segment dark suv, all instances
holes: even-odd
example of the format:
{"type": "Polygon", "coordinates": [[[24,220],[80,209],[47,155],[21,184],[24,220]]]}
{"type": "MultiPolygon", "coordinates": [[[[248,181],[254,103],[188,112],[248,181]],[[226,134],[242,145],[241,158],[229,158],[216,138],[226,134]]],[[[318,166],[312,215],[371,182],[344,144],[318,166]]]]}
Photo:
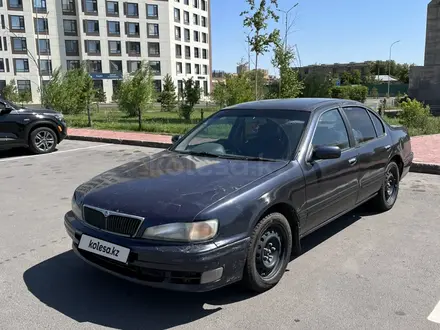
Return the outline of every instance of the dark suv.
{"type": "Polygon", "coordinates": [[[53,152],[58,144],[67,136],[67,127],[62,114],[52,110],[46,109],[33,109],[17,105],[0,97],[0,150],[9,149],[19,147],[25,147],[30,149],[33,153],[42,154],[53,152]]]}

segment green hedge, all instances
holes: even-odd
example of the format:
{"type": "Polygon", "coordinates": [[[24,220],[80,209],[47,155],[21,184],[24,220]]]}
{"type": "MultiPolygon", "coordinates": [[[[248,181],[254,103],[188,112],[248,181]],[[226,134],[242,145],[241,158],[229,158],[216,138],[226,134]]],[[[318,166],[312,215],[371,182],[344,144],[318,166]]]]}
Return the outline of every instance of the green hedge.
{"type": "Polygon", "coordinates": [[[368,94],[368,88],[365,86],[355,85],[357,86],[336,86],[331,89],[331,97],[334,98],[345,99],[349,99],[361,102],[365,102],[366,99],[368,94]]]}

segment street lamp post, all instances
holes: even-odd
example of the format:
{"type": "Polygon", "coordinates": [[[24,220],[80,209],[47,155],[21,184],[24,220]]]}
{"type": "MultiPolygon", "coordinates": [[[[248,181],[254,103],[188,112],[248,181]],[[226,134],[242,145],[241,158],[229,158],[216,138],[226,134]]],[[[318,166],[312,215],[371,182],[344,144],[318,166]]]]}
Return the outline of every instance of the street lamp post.
{"type": "Polygon", "coordinates": [[[387,96],[389,99],[390,95],[390,82],[391,66],[392,48],[394,45],[400,42],[400,40],[398,40],[391,44],[390,49],[389,55],[388,72],[388,91],[387,96]]]}

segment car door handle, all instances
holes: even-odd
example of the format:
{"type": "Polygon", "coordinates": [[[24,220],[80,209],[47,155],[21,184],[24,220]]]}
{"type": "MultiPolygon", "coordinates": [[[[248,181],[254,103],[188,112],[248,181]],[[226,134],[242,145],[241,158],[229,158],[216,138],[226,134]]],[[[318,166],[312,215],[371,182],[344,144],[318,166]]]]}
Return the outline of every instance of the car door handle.
{"type": "Polygon", "coordinates": [[[357,158],[352,158],[348,160],[349,164],[351,165],[355,165],[357,162],[357,158]]]}
{"type": "Polygon", "coordinates": [[[385,148],[387,151],[391,149],[391,145],[386,145],[385,148]]]}

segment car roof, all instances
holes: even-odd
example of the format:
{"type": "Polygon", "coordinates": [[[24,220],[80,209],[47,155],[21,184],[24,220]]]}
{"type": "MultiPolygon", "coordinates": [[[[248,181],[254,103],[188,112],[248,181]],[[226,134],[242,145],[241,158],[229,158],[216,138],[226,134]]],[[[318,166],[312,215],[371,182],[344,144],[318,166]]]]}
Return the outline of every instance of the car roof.
{"type": "Polygon", "coordinates": [[[307,111],[312,112],[318,108],[325,107],[349,105],[358,106],[365,106],[364,104],[356,101],[343,99],[327,98],[293,98],[291,99],[273,99],[254,101],[237,104],[223,109],[224,110],[232,109],[235,110],[243,109],[244,110],[256,110],[275,109],[280,110],[303,111],[307,111]]]}

